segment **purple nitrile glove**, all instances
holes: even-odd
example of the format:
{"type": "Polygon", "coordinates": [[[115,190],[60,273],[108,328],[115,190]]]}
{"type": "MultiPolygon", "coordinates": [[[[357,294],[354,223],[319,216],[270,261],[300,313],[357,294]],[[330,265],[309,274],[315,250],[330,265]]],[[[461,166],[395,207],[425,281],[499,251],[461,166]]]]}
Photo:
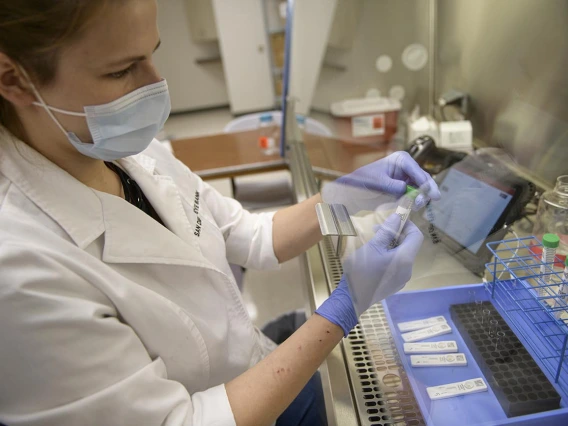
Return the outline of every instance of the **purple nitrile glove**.
{"type": "Polygon", "coordinates": [[[314,312],[342,328],[346,337],[357,324],[358,322],[358,317],[355,311],[351,296],[349,292],[349,287],[347,283],[345,275],[343,275],[337,287],[318,309],[314,312]]]}
{"type": "Polygon", "coordinates": [[[389,249],[390,244],[395,236],[400,223],[400,217],[394,213],[379,227],[375,235],[371,240],[348,257],[344,263],[344,275],[338,286],[316,312],[333,323],[341,326],[346,336],[357,323],[358,318],[361,314],[374,304],[401,290],[411,277],[413,263],[423,241],[423,235],[413,223],[408,220],[399,239],[400,243],[395,249],[389,249]]]}
{"type": "Polygon", "coordinates": [[[437,185],[430,175],[422,169],[408,153],[401,151],[392,154],[382,159],[361,167],[353,172],[340,178],[333,182],[325,185],[322,191],[323,201],[329,204],[344,204],[350,214],[355,214],[363,210],[372,211],[383,205],[392,203],[405,194],[407,184],[419,188],[420,194],[415,201],[415,206],[419,208],[425,206],[429,199],[438,200],[441,195],[437,185]]]}

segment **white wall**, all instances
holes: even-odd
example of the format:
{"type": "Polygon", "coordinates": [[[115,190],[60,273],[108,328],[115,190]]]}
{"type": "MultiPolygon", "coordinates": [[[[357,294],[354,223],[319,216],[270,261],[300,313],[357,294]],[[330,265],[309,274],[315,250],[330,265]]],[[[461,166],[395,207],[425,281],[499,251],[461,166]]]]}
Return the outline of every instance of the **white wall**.
{"type": "Polygon", "coordinates": [[[219,56],[219,50],[217,42],[199,43],[194,42],[190,34],[188,14],[192,11],[187,10],[185,0],[158,0],[159,10],[158,24],[160,29],[162,45],[154,57],[156,63],[163,76],[167,79],[171,94],[173,112],[202,109],[210,107],[229,105],[229,100],[221,61],[200,65],[195,63],[195,59],[219,56]]]}

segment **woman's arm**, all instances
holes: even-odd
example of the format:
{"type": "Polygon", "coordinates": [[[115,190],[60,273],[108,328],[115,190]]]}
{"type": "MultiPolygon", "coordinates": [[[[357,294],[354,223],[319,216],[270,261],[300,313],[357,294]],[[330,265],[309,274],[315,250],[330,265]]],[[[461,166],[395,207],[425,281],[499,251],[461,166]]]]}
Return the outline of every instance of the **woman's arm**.
{"type": "Polygon", "coordinates": [[[344,336],[344,330],[339,326],[318,315],[313,315],[307,322],[265,359],[243,374],[226,384],[226,390],[237,426],[248,426],[271,425],[300,392],[328,355],[344,336]]]}
{"type": "Polygon", "coordinates": [[[322,237],[320,228],[315,208],[316,204],[322,202],[320,193],[300,203],[295,205],[281,210],[276,213],[273,219],[273,242],[274,252],[280,263],[287,261],[299,255],[320,241],[322,237]]]}

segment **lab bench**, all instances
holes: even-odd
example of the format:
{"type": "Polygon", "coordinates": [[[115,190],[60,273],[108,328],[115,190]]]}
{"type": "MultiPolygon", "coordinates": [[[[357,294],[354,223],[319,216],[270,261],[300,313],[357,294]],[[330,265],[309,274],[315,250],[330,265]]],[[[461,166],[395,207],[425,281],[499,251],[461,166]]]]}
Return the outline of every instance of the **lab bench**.
{"type": "MultiPolygon", "coordinates": [[[[565,352],[568,340],[547,350],[558,352],[543,359],[538,340],[534,342],[535,329],[527,333],[527,327],[535,317],[545,324],[551,313],[541,310],[545,305],[538,299],[531,300],[535,316],[524,322],[517,321],[519,300],[510,305],[502,302],[503,293],[510,294],[511,281],[484,284],[443,249],[426,246],[417,260],[417,277],[406,286],[410,291],[401,292],[374,306],[361,316],[359,323],[329,356],[320,368],[329,426],[380,426],[533,425],[568,425],[568,387],[562,384],[568,380],[568,357],[565,352]],[[426,341],[454,340],[467,361],[467,366],[417,368],[411,365],[410,356],[404,353],[402,336],[396,325],[401,322],[443,315],[452,332],[426,341]],[[503,344],[514,347],[505,358],[499,357],[499,365],[484,345],[491,344],[475,329],[478,319],[471,318],[472,291],[499,320],[502,328],[507,331],[503,344]],[[468,380],[481,377],[489,388],[485,392],[432,401],[426,388],[468,380]],[[558,370],[546,367],[549,359],[559,361],[560,378],[552,373],[558,370]],[[445,274],[435,274],[439,267],[445,274]],[[433,257],[433,250],[441,251],[433,257]]],[[[307,251],[301,260],[308,296],[308,311],[312,312],[324,301],[339,282],[342,275],[341,261],[336,251],[336,242],[326,236],[320,243],[307,251]]],[[[291,136],[288,158],[296,199],[300,203],[317,192],[315,175],[301,137],[291,136]]],[[[512,260],[499,260],[500,267],[489,265],[499,277],[512,260]]],[[[568,326],[561,333],[548,336],[541,330],[541,338],[561,340],[568,335],[568,326]]]]}
{"type": "MultiPolygon", "coordinates": [[[[542,352],[534,349],[527,340],[527,333],[516,329],[511,320],[512,315],[499,302],[502,292],[494,299],[491,287],[480,284],[481,278],[471,273],[452,255],[426,241],[415,262],[412,279],[403,291],[372,307],[361,316],[359,323],[332,352],[320,368],[329,426],[403,426],[506,425],[568,425],[567,390],[559,385],[551,371],[541,360],[542,352]],[[535,370],[531,377],[546,378],[551,384],[542,404],[556,403],[554,392],[561,398],[558,408],[547,411],[507,417],[505,410],[518,411],[535,396],[544,391],[528,389],[530,378],[510,379],[503,391],[491,385],[487,392],[434,401],[430,400],[425,388],[479,377],[494,380],[503,372],[492,372],[474,342],[478,335],[467,331],[467,321],[460,320],[472,289],[501,316],[527,351],[522,353],[523,365],[527,365],[527,355],[537,363],[541,375],[535,370]],[[444,367],[416,368],[411,366],[409,356],[404,354],[401,334],[395,327],[399,322],[419,319],[443,315],[452,330],[452,334],[436,337],[427,341],[455,340],[468,362],[467,367],[444,367]],[[522,395],[504,398],[520,388],[522,395]]],[[[239,175],[288,168],[292,176],[295,199],[300,202],[319,192],[318,178],[332,179],[385,156],[390,152],[389,146],[382,149],[347,145],[337,139],[287,132],[288,154],[286,159],[262,154],[257,148],[258,131],[225,134],[172,142],[175,155],[204,178],[234,177],[239,175]]],[[[308,295],[306,310],[311,313],[328,297],[342,276],[341,261],[336,251],[336,241],[327,236],[299,258],[308,295]]],[[[561,379],[568,382],[568,367],[563,370],[561,379]]],[[[568,357],[563,353],[555,355],[566,364],[568,357]]]]}

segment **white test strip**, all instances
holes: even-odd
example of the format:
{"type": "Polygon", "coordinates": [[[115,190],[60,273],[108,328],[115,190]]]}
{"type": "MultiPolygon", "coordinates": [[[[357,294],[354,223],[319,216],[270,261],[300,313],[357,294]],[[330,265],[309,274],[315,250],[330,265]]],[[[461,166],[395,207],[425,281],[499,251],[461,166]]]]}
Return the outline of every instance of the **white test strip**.
{"type": "Polygon", "coordinates": [[[401,336],[405,342],[409,343],[423,340],[434,337],[451,333],[452,331],[448,324],[442,324],[407,333],[401,334],[401,336]]]}
{"type": "Polygon", "coordinates": [[[476,378],[460,382],[432,387],[428,387],[426,390],[431,400],[436,400],[448,398],[463,395],[481,392],[485,392],[489,389],[482,378],[476,378]]]}
{"type": "Polygon", "coordinates": [[[410,357],[411,365],[414,367],[437,367],[460,366],[467,366],[467,360],[465,354],[461,353],[456,354],[436,355],[411,355],[410,357]]]}
{"type": "Polygon", "coordinates": [[[398,323],[398,327],[401,332],[408,332],[418,330],[439,324],[445,324],[447,323],[446,319],[442,316],[436,316],[438,317],[433,317],[425,319],[413,321],[398,323]]]}
{"type": "Polygon", "coordinates": [[[404,354],[418,354],[441,353],[454,353],[458,352],[457,342],[453,341],[439,341],[441,342],[422,343],[404,343],[404,354]]]}

